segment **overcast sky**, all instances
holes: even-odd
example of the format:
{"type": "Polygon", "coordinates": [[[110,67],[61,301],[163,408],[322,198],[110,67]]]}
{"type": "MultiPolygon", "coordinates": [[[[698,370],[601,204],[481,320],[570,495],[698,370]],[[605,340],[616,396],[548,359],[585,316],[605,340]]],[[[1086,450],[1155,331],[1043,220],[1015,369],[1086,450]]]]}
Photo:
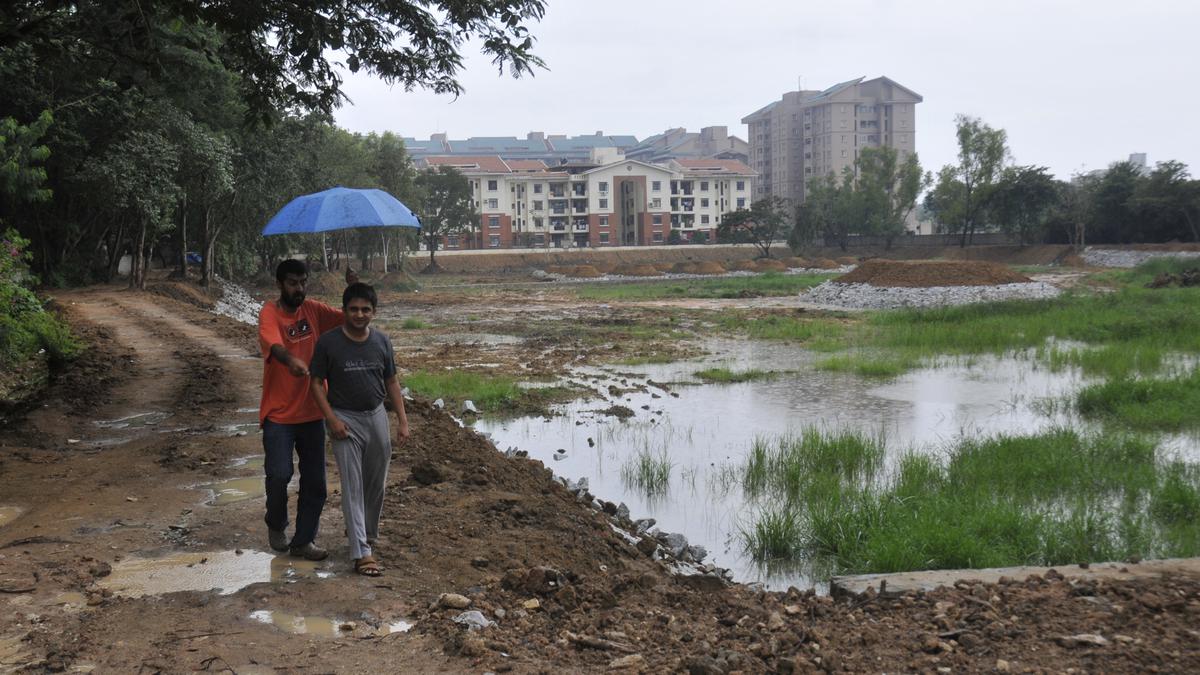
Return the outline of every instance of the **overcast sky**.
{"type": "Polygon", "coordinates": [[[917,150],[925,167],[932,170],[955,160],[954,116],[963,112],[1006,130],[1014,162],[1047,166],[1060,177],[1105,166],[1134,152],[1146,152],[1150,162],[1179,159],[1200,175],[1200,63],[1200,2],[1189,0],[1007,0],[839,0],[831,3],[794,0],[550,0],[545,20],[533,26],[537,51],[550,69],[517,81],[500,74],[471,44],[461,78],[467,92],[458,99],[389,87],[367,75],[347,76],[345,90],[353,101],[337,112],[337,123],[355,132],[390,131],[417,139],[445,131],[452,139],[473,136],[525,136],[526,132],[631,134],[641,139],[673,127],[728,126],[731,134],[747,138],[741,118],[796,88],[818,89],[861,76],[887,76],[925,97],[917,107],[917,150]]]}

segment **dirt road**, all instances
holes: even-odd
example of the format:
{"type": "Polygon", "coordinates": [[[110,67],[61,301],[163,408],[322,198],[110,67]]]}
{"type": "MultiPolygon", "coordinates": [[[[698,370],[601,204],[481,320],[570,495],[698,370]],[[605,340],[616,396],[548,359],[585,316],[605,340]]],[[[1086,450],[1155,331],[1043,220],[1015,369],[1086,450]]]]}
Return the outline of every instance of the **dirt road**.
{"type": "Polygon", "coordinates": [[[565,672],[623,670],[628,672],[991,671],[1197,672],[1200,668],[1200,580],[1191,577],[1078,583],[1057,574],[881,598],[871,595],[839,601],[799,591],[771,594],[670,575],[652,544],[614,532],[611,518],[568,493],[539,462],[505,458],[481,437],[419,400],[410,407],[413,441],[394,452],[379,551],[387,570],[379,580],[353,576],[344,551],[335,466],[329,461],[330,499],[323,515],[320,539],[334,554],[318,565],[270,554],[262,522],[260,444],[254,425],[260,369],[249,328],[162,297],[103,287],[59,296],[68,316],[93,344],[88,356],[55,385],[43,404],[0,434],[0,672],[565,672]],[[466,604],[497,625],[470,632],[453,621],[464,610],[437,604],[444,592],[461,595],[442,604],[466,604]]]}

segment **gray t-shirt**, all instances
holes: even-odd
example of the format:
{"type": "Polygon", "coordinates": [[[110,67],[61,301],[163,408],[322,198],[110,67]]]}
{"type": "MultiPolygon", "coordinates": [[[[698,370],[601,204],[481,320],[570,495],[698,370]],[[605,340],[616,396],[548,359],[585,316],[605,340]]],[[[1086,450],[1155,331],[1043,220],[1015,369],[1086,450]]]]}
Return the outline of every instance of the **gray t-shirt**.
{"type": "Polygon", "coordinates": [[[332,407],[351,411],[370,411],[378,407],[386,398],[385,380],[396,375],[393,346],[385,334],[371,326],[367,340],[356,342],[347,337],[340,326],[321,335],[316,343],[310,369],[312,376],[325,379],[328,385],[328,399],[332,407]]]}

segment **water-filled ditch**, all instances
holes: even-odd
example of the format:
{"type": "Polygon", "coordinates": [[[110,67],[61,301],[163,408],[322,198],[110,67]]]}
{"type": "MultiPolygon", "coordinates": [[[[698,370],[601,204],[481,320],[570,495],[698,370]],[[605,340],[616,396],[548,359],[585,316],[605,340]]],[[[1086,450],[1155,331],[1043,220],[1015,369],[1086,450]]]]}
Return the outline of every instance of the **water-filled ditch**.
{"type": "MultiPolygon", "coordinates": [[[[491,435],[497,447],[523,449],[567,479],[587,478],[590,491],[599,498],[628,504],[633,518],[654,518],[660,530],[680,533],[709,551],[711,562],[731,569],[738,581],[762,581],[770,587],[805,586],[822,582],[795,568],[766,570],[745,553],[739,532],[750,523],[760,505],[743,493],[736,475],[756,437],[774,438],[814,424],[830,430],[855,429],[885,439],[890,462],[909,450],[939,454],[962,437],[1032,434],[1058,426],[1086,429],[1092,425],[1076,418],[1062,401],[1087,381],[1075,370],[1052,371],[1032,358],[983,356],[938,364],[883,383],[849,374],[816,370],[812,365],[823,356],[784,344],[722,339],[705,344],[706,358],[668,364],[575,369],[567,378],[595,389],[598,397],[558,406],[559,416],[498,419],[485,416],[474,427],[491,435]],[[693,374],[710,367],[776,372],[771,377],[733,384],[702,384],[693,374]],[[664,487],[651,489],[637,479],[637,461],[645,456],[670,467],[664,487]],[[634,413],[623,421],[605,410],[617,404],[634,413]]],[[[1195,459],[1200,442],[1192,436],[1167,437],[1163,444],[1195,459]]]]}

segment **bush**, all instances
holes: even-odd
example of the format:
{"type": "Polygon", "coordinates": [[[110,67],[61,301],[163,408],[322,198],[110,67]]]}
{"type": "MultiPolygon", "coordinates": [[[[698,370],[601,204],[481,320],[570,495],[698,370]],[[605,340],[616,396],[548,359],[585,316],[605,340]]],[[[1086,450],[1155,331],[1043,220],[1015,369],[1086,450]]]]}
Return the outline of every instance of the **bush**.
{"type": "Polygon", "coordinates": [[[66,325],[44,310],[39,300],[28,287],[34,280],[27,268],[28,254],[25,249],[29,242],[11,230],[6,230],[0,237],[0,364],[8,368],[27,359],[44,350],[51,364],[57,366],[77,355],[81,347],[66,325]]]}

